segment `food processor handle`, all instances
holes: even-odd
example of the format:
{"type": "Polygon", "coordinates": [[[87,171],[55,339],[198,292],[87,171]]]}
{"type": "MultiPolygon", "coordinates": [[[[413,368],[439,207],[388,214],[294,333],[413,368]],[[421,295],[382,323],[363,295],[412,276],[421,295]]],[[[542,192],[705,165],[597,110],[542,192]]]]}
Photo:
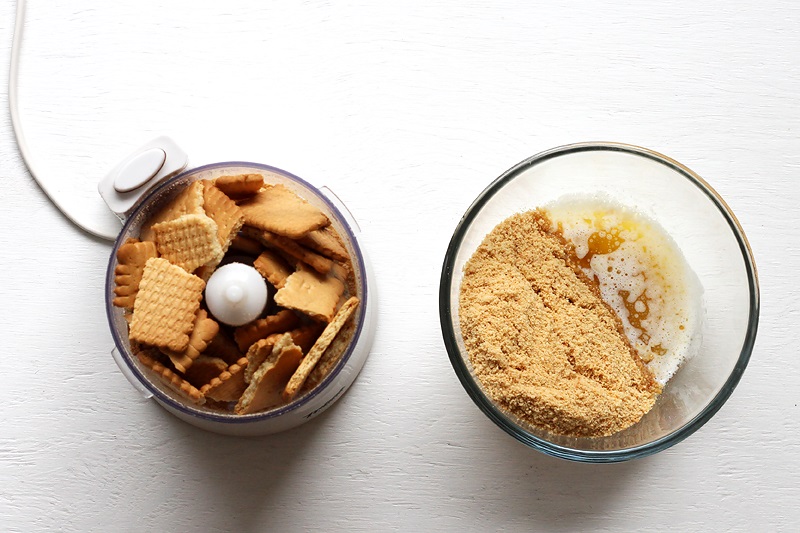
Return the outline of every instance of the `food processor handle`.
{"type": "Polygon", "coordinates": [[[142,198],[155,187],[184,170],[188,164],[188,156],[170,137],[160,136],[148,142],[130,154],[111,170],[98,185],[98,191],[111,211],[124,222],[142,198]]]}

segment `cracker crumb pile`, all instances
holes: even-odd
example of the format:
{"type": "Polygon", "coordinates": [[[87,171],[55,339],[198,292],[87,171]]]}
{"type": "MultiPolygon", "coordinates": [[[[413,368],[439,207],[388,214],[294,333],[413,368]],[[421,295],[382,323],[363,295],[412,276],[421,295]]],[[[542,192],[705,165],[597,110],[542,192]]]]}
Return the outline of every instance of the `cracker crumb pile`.
{"type": "Polygon", "coordinates": [[[113,304],[124,309],[132,351],[153,376],[189,403],[243,416],[286,404],[316,387],[340,360],[355,332],[354,312],[359,304],[352,262],[343,241],[324,213],[282,184],[267,184],[260,173],[223,176],[191,183],[143,224],[138,238],[129,239],[118,250],[113,304]],[[273,300],[255,320],[236,328],[217,322],[206,307],[203,295],[207,280],[225,260],[254,265],[274,294],[273,300]]]}
{"type": "Polygon", "coordinates": [[[633,425],[652,408],[660,388],[625,336],[619,318],[601,298],[597,286],[581,271],[574,249],[552,225],[545,213],[537,210],[514,215],[502,222],[489,233],[465,266],[459,301],[460,326],[474,372],[488,396],[507,412],[525,422],[555,434],[576,437],[596,437],[610,435],[633,425]]]}

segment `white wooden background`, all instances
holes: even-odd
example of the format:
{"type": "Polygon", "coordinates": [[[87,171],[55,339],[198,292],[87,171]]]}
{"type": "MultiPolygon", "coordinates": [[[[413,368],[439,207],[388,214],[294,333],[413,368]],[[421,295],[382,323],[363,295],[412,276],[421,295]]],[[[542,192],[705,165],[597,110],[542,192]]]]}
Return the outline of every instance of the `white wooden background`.
{"type": "MultiPolygon", "coordinates": [[[[267,438],[236,440],[198,431],[139,398],[112,362],[101,289],[110,246],[73,228],[51,205],[26,171],[13,141],[3,90],[0,143],[0,531],[184,531],[421,530],[478,531],[675,530],[797,531],[800,521],[798,359],[800,232],[800,7],[792,0],[677,0],[669,2],[444,1],[369,2],[349,1],[30,0],[19,76],[23,121],[41,172],[71,188],[70,197],[92,201],[95,183],[127,151],[159,133],[174,135],[196,164],[237,159],[265,162],[333,188],[357,217],[379,278],[380,310],[375,348],[353,389],[328,412],[299,429],[267,438]],[[440,335],[437,303],[439,271],[449,236],[469,203],[497,175],[523,158],[556,145],[583,140],[612,140],[639,144],[668,154],[699,172],[725,197],[739,217],[755,252],[762,288],[761,326],[753,358],[737,390],[718,414],[690,439],[654,457],[618,465],[594,466],[558,461],[526,448],[493,426],[468,399],[450,366],[440,335]]],[[[0,4],[0,75],[5,88],[14,9],[12,1],[0,4]]]]}

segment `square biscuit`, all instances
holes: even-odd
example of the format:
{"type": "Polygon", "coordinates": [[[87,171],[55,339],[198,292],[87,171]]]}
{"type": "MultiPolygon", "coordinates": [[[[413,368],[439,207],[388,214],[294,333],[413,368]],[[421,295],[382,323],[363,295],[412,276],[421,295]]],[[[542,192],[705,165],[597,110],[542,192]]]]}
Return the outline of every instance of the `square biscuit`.
{"type": "Polygon", "coordinates": [[[134,307],[128,335],[131,340],[152,346],[183,352],[189,344],[189,335],[193,328],[205,284],[201,279],[162,258],[151,258],[146,262],[134,307]]]}

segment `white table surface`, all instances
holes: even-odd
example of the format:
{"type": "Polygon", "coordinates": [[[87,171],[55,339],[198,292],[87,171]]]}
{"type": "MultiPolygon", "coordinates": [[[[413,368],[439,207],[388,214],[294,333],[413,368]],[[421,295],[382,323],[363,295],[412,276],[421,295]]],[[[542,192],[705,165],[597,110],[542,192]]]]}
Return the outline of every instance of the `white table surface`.
{"type": "MultiPolygon", "coordinates": [[[[22,119],[40,172],[62,183],[68,201],[94,202],[95,182],[128,151],[160,133],[172,134],[189,153],[193,164],[239,159],[269,163],[335,190],[357,218],[377,272],[380,296],[379,322],[373,352],[351,390],[333,408],[304,426],[272,437],[242,440],[201,432],[139,397],[112,361],[101,289],[111,246],[72,227],[39,190],[22,163],[11,132],[5,89],[0,114],[0,328],[0,531],[185,531],[420,530],[487,531],[659,530],[668,525],[683,530],[796,531],[800,520],[798,369],[800,226],[800,9],[795,1],[558,2],[421,0],[408,2],[71,0],[29,0],[19,84],[22,119]],[[613,140],[646,146],[676,158],[706,178],[728,201],[749,236],[759,270],[763,304],[758,339],[747,370],[730,400],[704,428],[671,449],[643,460],[600,467],[549,458],[516,442],[484,417],[462,389],[448,361],[440,334],[437,299],[443,253],[457,221],[478,193],[502,171],[539,150],[583,140],[613,140]]],[[[0,75],[5,88],[15,6],[0,4],[0,75]]]]}

